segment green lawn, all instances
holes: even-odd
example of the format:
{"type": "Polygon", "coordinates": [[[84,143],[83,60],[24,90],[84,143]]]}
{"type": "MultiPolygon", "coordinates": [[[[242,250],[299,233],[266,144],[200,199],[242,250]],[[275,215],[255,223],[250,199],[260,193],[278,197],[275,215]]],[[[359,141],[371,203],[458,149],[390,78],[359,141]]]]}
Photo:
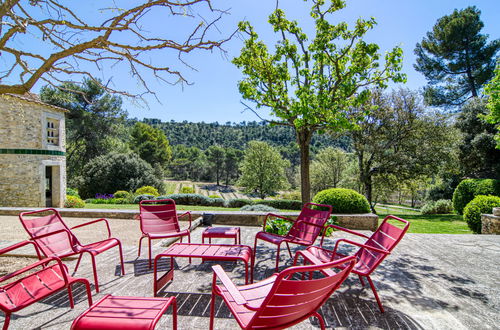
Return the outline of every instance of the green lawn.
{"type": "Polygon", "coordinates": [[[383,208],[376,207],[377,213],[380,219],[379,222],[383,220],[386,215],[390,214],[404,219],[410,221],[409,233],[452,234],[471,234],[472,232],[468,227],[465,221],[463,221],[462,216],[454,214],[434,215],[423,215],[418,212],[402,209],[381,207],[383,208]]]}
{"type": "MultiPolygon", "coordinates": [[[[472,234],[465,221],[462,220],[462,216],[454,214],[438,215],[423,215],[416,211],[402,209],[389,207],[378,207],[377,205],[376,209],[381,222],[385,216],[389,214],[397,216],[411,222],[409,233],[455,234],[472,234]]],[[[85,208],[92,209],[119,209],[138,210],[138,204],[86,204],[85,208]]],[[[239,208],[212,207],[204,206],[177,205],[177,210],[204,211],[238,211],[239,208]]],[[[292,210],[283,210],[283,212],[297,212],[292,210]]]]}

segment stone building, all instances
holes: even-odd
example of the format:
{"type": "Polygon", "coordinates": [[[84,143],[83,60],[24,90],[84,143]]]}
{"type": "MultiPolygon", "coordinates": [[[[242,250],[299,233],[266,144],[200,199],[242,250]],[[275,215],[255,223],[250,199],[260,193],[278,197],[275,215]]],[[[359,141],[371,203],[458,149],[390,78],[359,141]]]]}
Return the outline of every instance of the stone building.
{"type": "Polygon", "coordinates": [[[66,193],[65,127],[65,114],[67,110],[43,103],[35,94],[17,95],[6,94],[8,95],[0,95],[0,206],[46,207],[63,207],[66,193]]]}

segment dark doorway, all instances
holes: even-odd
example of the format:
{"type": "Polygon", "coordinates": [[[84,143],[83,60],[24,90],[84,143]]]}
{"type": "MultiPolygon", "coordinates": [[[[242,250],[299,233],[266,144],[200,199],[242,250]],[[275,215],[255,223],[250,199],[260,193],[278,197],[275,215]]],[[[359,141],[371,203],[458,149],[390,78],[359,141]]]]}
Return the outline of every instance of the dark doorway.
{"type": "Polygon", "coordinates": [[[52,201],[52,194],[53,190],[52,185],[53,179],[52,172],[52,166],[48,166],[46,167],[45,176],[45,201],[46,207],[51,207],[53,206],[52,201]]]}

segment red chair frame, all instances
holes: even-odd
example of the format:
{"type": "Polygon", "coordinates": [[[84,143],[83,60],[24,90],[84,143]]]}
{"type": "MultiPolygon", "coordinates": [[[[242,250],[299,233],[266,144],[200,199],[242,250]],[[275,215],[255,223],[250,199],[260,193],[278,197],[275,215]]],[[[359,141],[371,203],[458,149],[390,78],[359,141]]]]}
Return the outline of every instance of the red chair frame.
{"type": "Polygon", "coordinates": [[[272,213],[268,213],[263,224],[263,231],[258,232],[255,237],[254,246],[254,259],[257,252],[257,240],[260,239],[272,244],[277,245],[276,266],[276,270],[278,272],[280,256],[280,248],[282,243],[286,243],[289,254],[291,258],[293,257],[290,248],[289,243],[297,244],[304,246],[308,246],[312,245],[325,227],[325,225],[331,214],[333,208],[329,205],[318,204],[312,203],[306,203],[300,213],[296,220],[272,213]],[[267,220],[270,217],[274,217],[290,221],[293,225],[285,236],[269,233],[265,231],[267,220]],[[329,209],[327,211],[317,210],[310,208],[310,206],[315,206],[329,209]]]}
{"type": "Polygon", "coordinates": [[[26,212],[22,212],[19,216],[20,221],[27,232],[40,251],[47,257],[55,257],[62,258],[76,255],[80,255],[74,270],[76,273],[84,253],[88,253],[91,257],[95,287],[97,292],[99,292],[99,288],[95,256],[115,246],[118,246],[121,266],[121,274],[125,276],[122,247],[119,240],[111,237],[111,233],[108,221],[103,218],[90,221],[70,228],[65,223],[57,210],[52,208],[26,212]],[[103,222],[106,226],[108,238],[103,240],[84,245],[82,245],[72,231],[74,229],[97,223],[103,222]],[[26,217],[27,215],[50,213],[47,215],[36,218],[26,217]]]}
{"type": "Polygon", "coordinates": [[[357,274],[363,287],[365,286],[363,279],[365,276],[375,297],[380,310],[383,314],[384,309],[376,289],[370,276],[377,268],[380,264],[392,251],[401,240],[409,228],[410,223],[406,220],[390,215],[383,220],[383,221],[374,233],[370,236],[335,225],[328,226],[366,239],[364,243],[357,242],[347,239],[337,239],[333,250],[326,249],[322,247],[323,239],[321,241],[320,247],[313,246],[308,248],[304,251],[302,251],[296,253],[304,258],[304,262],[308,261],[314,264],[321,262],[329,262],[336,259],[345,257],[345,255],[338,253],[338,248],[341,243],[349,244],[359,247],[358,251],[354,255],[357,261],[351,273],[357,274]],[[388,223],[389,220],[395,220],[403,223],[404,227],[400,228],[388,223]]]}
{"type": "Polygon", "coordinates": [[[162,239],[174,237],[180,237],[182,243],[182,238],[187,235],[189,244],[191,242],[190,233],[192,220],[191,213],[188,211],[178,216],[177,214],[175,201],[171,199],[163,199],[161,200],[145,200],[140,202],[140,226],[142,235],[139,241],[138,256],[140,256],[142,240],[147,237],[149,244],[149,269],[152,265],[152,246],[151,241],[154,239],[162,239]],[[189,225],[187,229],[181,230],[180,229],[178,218],[188,215],[189,219],[189,225]]]}
{"type": "Polygon", "coordinates": [[[235,286],[219,264],[213,267],[214,273],[212,287],[212,296],[210,308],[210,330],[214,329],[215,307],[216,296],[221,296],[242,329],[264,328],[281,329],[290,327],[303,321],[312,316],[316,317],[319,321],[322,330],[326,328],[323,318],[317,311],[342,283],[348,276],[355,263],[354,257],[347,257],[340,260],[312,265],[290,267],[268,278],[257,283],[241,286],[235,286]],[[317,271],[324,273],[324,278],[313,278],[311,273],[317,271]],[[341,268],[336,274],[331,268],[341,268]],[[217,279],[221,281],[221,285],[217,285],[217,279]],[[303,276],[297,276],[300,272],[303,276]]]}
{"type": "Polygon", "coordinates": [[[36,244],[31,241],[23,241],[0,250],[0,255],[4,254],[27,245],[33,245],[40,260],[32,264],[5,276],[0,277],[0,310],[5,313],[5,318],[3,330],[7,330],[10,323],[11,314],[20,310],[51,295],[64,289],[68,289],[68,296],[71,308],[74,308],[74,303],[72,291],[72,284],[79,282],[85,284],[89,306],[93,305],[89,281],[83,278],[74,278],[69,275],[66,267],[58,257],[50,257],[43,260],[36,244]],[[13,280],[3,285],[2,283],[8,280],[13,280]],[[33,271],[35,268],[42,268],[37,271],[33,271]],[[32,271],[31,273],[24,275],[27,271],[32,271]]]}

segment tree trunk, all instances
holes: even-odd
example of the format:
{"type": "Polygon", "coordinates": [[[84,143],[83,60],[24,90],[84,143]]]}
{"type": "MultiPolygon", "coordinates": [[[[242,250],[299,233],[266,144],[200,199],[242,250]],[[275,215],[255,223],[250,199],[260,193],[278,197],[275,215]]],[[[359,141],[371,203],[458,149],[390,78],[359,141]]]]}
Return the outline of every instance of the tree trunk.
{"type": "Polygon", "coordinates": [[[310,177],[309,164],[310,166],[309,151],[310,153],[309,147],[313,132],[308,129],[303,129],[301,130],[296,130],[297,143],[298,143],[300,150],[300,158],[301,164],[300,168],[301,178],[301,197],[303,205],[311,201],[311,197],[310,177]]]}
{"type": "Polygon", "coordinates": [[[371,211],[375,214],[376,214],[376,212],[374,206],[372,203],[373,196],[372,195],[372,190],[373,186],[372,181],[372,177],[370,173],[370,169],[369,164],[365,166],[364,161],[364,156],[362,152],[357,154],[358,158],[359,174],[359,178],[364,190],[364,194],[370,206],[371,211]]]}

